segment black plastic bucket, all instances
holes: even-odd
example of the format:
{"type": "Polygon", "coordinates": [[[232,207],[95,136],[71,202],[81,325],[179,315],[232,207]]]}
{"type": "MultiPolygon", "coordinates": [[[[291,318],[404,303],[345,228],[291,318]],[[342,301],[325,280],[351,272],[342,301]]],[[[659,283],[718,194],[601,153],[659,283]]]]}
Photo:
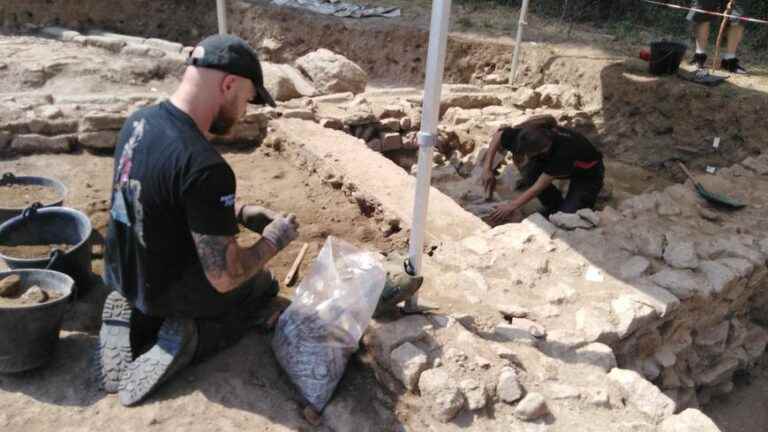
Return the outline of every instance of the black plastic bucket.
{"type": "Polygon", "coordinates": [[[92,267],[91,263],[92,255],[91,239],[92,227],[90,220],[85,214],[71,208],[56,207],[39,209],[32,207],[25,210],[21,215],[11,219],[0,225],[0,245],[10,246],[60,244],[70,244],[74,246],[66,252],[54,251],[50,256],[28,259],[8,256],[0,253],[0,259],[4,260],[11,269],[24,269],[29,268],[54,270],[67,274],[73,278],[79,291],[85,290],[90,284],[92,267]]]}
{"type": "Polygon", "coordinates": [[[686,45],[681,43],[665,41],[651,43],[651,58],[649,64],[650,73],[654,75],[671,75],[677,73],[678,70],[687,49],[686,45]]]}
{"type": "MultiPolygon", "coordinates": [[[[62,205],[68,192],[66,186],[61,182],[56,179],[36,176],[16,176],[11,173],[4,173],[0,179],[0,187],[11,185],[21,185],[40,186],[52,189],[57,193],[58,197],[53,201],[40,203],[42,207],[57,207],[62,205]]],[[[24,208],[6,208],[0,202],[0,224],[8,220],[21,214],[24,208]]]]}
{"type": "Polygon", "coordinates": [[[45,291],[58,293],[61,297],[43,304],[7,307],[0,306],[0,373],[16,373],[40,367],[47,363],[51,358],[58,340],[63,318],[73,297],[74,289],[74,280],[63,273],[45,270],[15,270],[0,273],[0,279],[15,273],[19,276],[23,286],[36,285],[45,291]]]}

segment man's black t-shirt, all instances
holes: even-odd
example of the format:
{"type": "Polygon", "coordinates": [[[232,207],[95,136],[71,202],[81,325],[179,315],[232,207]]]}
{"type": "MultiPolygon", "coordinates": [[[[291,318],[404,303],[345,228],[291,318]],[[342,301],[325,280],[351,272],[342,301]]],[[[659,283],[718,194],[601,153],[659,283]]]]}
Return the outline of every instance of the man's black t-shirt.
{"type": "Polygon", "coordinates": [[[563,127],[552,128],[552,146],[547,153],[538,158],[544,165],[543,172],[555,178],[570,178],[576,176],[595,176],[602,172],[598,167],[603,158],[602,153],[598,151],[588,139],[579,133],[563,127]]]}
{"type": "Polygon", "coordinates": [[[106,282],[122,293],[136,307],[146,314],[157,316],[166,316],[173,313],[173,297],[169,291],[171,285],[181,280],[185,272],[203,273],[191,233],[225,236],[235,235],[238,231],[234,210],[236,186],[234,173],[226,162],[201,133],[192,118],[167,101],[141,110],[130,116],[121,130],[115,156],[111,216],[106,244],[106,282]]]}
{"type": "MultiPolygon", "coordinates": [[[[598,151],[588,139],[579,133],[563,127],[556,127],[551,129],[552,135],[552,146],[548,152],[535,158],[537,162],[543,166],[543,172],[555,178],[569,178],[575,176],[597,176],[601,172],[598,168],[599,163],[603,158],[602,153],[598,151]]],[[[502,132],[502,145],[505,149],[514,153],[517,147],[516,142],[521,128],[504,128],[502,132]]]]}

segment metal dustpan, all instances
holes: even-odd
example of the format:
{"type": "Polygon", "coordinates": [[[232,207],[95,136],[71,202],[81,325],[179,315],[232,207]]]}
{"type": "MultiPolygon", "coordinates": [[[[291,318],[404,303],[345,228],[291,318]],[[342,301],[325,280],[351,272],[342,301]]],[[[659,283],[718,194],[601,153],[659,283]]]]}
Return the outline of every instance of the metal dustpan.
{"type": "Polygon", "coordinates": [[[725,195],[709,191],[704,188],[702,184],[697,181],[695,177],[691,174],[683,163],[678,161],[681,168],[694,184],[696,190],[699,196],[700,196],[707,201],[717,206],[730,209],[740,209],[746,207],[746,204],[725,195]]]}

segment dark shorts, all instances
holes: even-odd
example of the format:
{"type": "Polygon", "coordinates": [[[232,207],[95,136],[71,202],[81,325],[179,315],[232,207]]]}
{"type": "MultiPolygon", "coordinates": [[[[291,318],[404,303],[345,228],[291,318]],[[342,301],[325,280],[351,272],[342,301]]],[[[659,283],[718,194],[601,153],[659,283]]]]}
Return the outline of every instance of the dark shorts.
{"type": "MultiPolygon", "coordinates": [[[[691,7],[713,12],[724,13],[728,0],[694,0],[691,7]]],[[[719,23],[723,20],[721,16],[711,15],[693,11],[689,11],[687,19],[692,22],[697,23],[708,22],[719,23]]],[[[741,17],[743,13],[737,2],[731,14],[732,15],[741,17]]],[[[731,23],[737,24],[741,22],[736,19],[730,19],[731,23]]]]}

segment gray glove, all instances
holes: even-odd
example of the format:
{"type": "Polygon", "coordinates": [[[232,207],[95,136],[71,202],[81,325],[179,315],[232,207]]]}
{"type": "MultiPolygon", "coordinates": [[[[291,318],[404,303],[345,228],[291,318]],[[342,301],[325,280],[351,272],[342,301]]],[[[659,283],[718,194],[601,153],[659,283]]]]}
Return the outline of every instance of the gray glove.
{"type": "Polygon", "coordinates": [[[299,225],[294,214],[290,214],[286,216],[279,216],[266,227],[262,233],[262,237],[274,245],[278,252],[282,250],[298,237],[298,231],[299,225]]]}
{"type": "Polygon", "coordinates": [[[266,227],[281,215],[278,213],[263,207],[255,205],[246,205],[241,208],[237,218],[239,223],[254,232],[261,234],[266,227]]]}

